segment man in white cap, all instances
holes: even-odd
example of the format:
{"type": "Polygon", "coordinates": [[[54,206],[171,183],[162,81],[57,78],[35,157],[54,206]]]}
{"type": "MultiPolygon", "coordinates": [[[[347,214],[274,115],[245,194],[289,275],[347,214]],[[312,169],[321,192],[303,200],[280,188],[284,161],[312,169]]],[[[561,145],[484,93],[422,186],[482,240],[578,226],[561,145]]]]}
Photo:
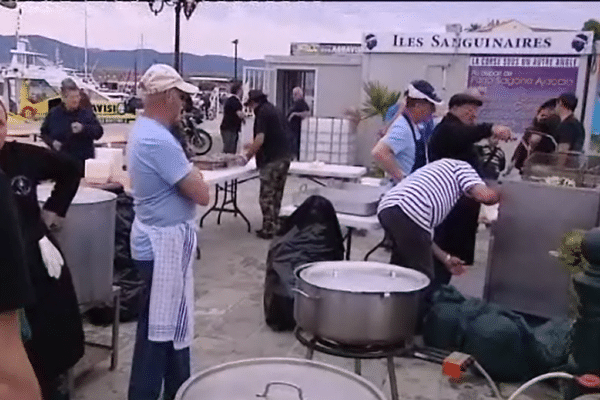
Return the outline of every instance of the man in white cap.
{"type": "Polygon", "coordinates": [[[391,177],[394,182],[398,182],[404,177],[427,163],[426,139],[417,125],[431,119],[432,115],[435,111],[435,106],[442,104],[432,85],[423,80],[412,81],[408,86],[406,94],[406,104],[404,109],[389,127],[386,133],[378,142],[372,150],[373,157],[391,177]]]}
{"type": "Polygon", "coordinates": [[[185,82],[171,66],[156,63],[148,69],[141,79],[143,95],[144,112],[136,121],[130,134],[127,150],[129,172],[134,199],[135,217],[131,234],[131,248],[133,261],[145,283],[144,301],[139,315],[128,396],[128,400],[157,399],[164,387],[164,399],[174,399],[177,390],[190,375],[190,356],[189,347],[193,338],[193,307],[194,303],[193,254],[197,243],[195,218],[197,205],[207,205],[209,201],[209,187],[203,179],[202,173],[189,162],[181,145],[168,130],[178,122],[184,102],[185,95],[195,93],[198,88],[185,82]]]}

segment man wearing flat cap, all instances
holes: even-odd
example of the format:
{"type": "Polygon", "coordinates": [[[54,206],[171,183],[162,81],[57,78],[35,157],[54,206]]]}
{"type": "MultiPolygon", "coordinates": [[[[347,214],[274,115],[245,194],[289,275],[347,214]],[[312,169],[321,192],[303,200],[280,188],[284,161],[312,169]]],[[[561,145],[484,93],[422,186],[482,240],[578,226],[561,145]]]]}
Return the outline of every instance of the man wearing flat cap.
{"type": "Polygon", "coordinates": [[[258,237],[264,239],[271,239],[279,229],[279,214],[288,171],[291,159],[290,134],[287,127],[287,123],[281,111],[268,101],[266,96],[261,90],[249,90],[246,106],[252,107],[255,116],[254,127],[254,138],[253,142],[244,146],[244,154],[246,161],[255,156],[260,178],[260,185],[259,202],[263,218],[262,229],[255,231],[258,237]]]}
{"type": "Polygon", "coordinates": [[[409,83],[406,93],[406,104],[404,109],[391,124],[384,135],[375,146],[372,151],[373,157],[391,177],[394,182],[398,182],[404,177],[427,163],[427,140],[419,126],[423,122],[430,120],[435,110],[435,105],[441,105],[442,101],[438,98],[432,85],[422,79],[409,83]]]}
{"type": "MultiPolygon", "coordinates": [[[[435,128],[428,146],[430,162],[445,158],[461,160],[467,162],[482,176],[482,171],[474,144],[483,139],[491,137],[498,140],[509,141],[513,135],[511,129],[505,126],[486,123],[475,124],[477,112],[483,101],[478,97],[469,93],[460,93],[451,97],[448,105],[449,111],[435,128]]],[[[434,241],[442,250],[459,258],[467,265],[472,265],[474,260],[474,251],[480,208],[480,204],[467,196],[461,198],[447,217],[435,230],[434,241]]],[[[440,262],[435,259],[435,276],[432,284],[437,286],[449,283],[452,273],[440,262]]]]}
{"type": "Polygon", "coordinates": [[[186,96],[197,92],[197,87],[185,82],[172,67],[162,64],[155,64],[149,68],[141,78],[141,85],[143,93],[144,113],[137,119],[131,131],[127,147],[128,167],[134,201],[135,216],[131,233],[131,249],[133,261],[144,283],[143,304],[139,314],[128,395],[129,400],[158,399],[162,390],[164,399],[174,399],[178,389],[190,375],[190,347],[194,333],[194,305],[193,254],[197,242],[195,217],[197,212],[196,205],[207,205],[209,201],[209,188],[201,172],[189,162],[182,146],[169,130],[178,123],[186,96]]]}

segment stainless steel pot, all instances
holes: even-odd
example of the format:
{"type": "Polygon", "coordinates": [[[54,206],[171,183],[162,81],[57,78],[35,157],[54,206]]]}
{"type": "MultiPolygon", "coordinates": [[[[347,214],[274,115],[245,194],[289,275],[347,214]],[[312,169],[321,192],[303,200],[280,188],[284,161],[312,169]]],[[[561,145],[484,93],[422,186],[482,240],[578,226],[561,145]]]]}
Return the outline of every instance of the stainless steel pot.
{"type": "Polygon", "coordinates": [[[301,328],[317,336],[342,343],[355,345],[374,344],[395,344],[412,338],[414,334],[421,291],[429,285],[429,279],[423,274],[414,270],[387,264],[373,262],[334,261],[311,263],[298,267],[295,271],[296,281],[294,309],[294,316],[297,323],[301,328]]]}
{"type": "MultiPolygon", "coordinates": [[[[112,294],[113,270],[117,196],[109,191],[80,186],[67,212],[63,227],[55,236],[64,254],[72,275],[74,287],[79,303],[83,304],[106,301],[110,301],[112,294]]],[[[38,199],[41,207],[49,197],[54,185],[49,184],[38,185],[38,199]]]]}
{"type": "Polygon", "coordinates": [[[321,399],[334,400],[386,400],[385,395],[371,383],[359,376],[339,368],[318,362],[301,359],[285,358],[259,358],[238,361],[220,365],[196,374],[186,381],[177,392],[176,400],[223,400],[256,399],[317,400],[321,399]]]}

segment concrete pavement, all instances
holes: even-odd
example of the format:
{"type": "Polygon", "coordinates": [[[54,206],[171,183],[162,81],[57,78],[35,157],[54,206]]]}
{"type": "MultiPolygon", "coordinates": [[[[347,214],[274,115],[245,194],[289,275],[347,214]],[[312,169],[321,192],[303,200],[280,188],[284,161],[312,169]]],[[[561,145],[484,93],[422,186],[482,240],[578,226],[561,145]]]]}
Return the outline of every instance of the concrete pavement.
{"type": "MultiPolygon", "coordinates": [[[[192,367],[194,373],[225,362],[258,357],[304,357],[305,349],[290,332],[275,333],[265,325],[262,308],[262,299],[265,265],[269,242],[258,238],[252,233],[248,233],[243,219],[225,213],[219,226],[216,222],[216,213],[205,218],[200,234],[202,259],[195,264],[195,289],[196,297],[195,320],[195,336],[192,348],[192,367]]],[[[469,374],[461,384],[452,383],[442,375],[440,365],[415,359],[397,358],[395,362],[400,398],[410,400],[470,400],[492,398],[492,392],[483,379],[469,374]]],[[[126,398],[136,326],[134,322],[121,324],[119,340],[121,353],[119,365],[114,372],[110,372],[108,358],[91,367],[84,366],[85,361],[76,368],[77,377],[73,398],[84,400],[122,400],[126,398]]],[[[476,262],[466,275],[452,279],[452,283],[466,295],[480,297],[483,291],[489,232],[482,228],[478,237],[476,262]]],[[[239,185],[239,206],[251,222],[253,230],[260,227],[261,216],[258,204],[258,180],[252,180],[239,185]]],[[[363,360],[363,376],[381,388],[389,399],[390,394],[385,360],[363,360]]],[[[380,230],[354,235],[351,258],[360,261],[369,249],[381,240],[384,233],[380,230]]],[[[132,124],[106,124],[104,141],[125,139],[132,124]]],[[[86,323],[86,334],[89,339],[109,343],[111,329],[92,326],[86,323]]],[[[303,184],[315,185],[308,180],[296,177],[288,177],[283,204],[290,204],[292,193],[303,184]]],[[[522,398],[545,399],[557,396],[548,386],[539,385],[530,389],[522,398]]],[[[314,359],[353,371],[353,361],[316,353],[314,359]]],[[[213,152],[220,151],[222,145],[216,121],[207,121],[203,127],[214,135],[213,152]]],[[[379,248],[371,257],[372,261],[389,262],[389,252],[379,248]]],[[[241,142],[246,142],[251,135],[251,124],[245,124],[241,142]]],[[[516,385],[499,385],[503,394],[510,394],[516,389],[516,385]]],[[[95,356],[95,350],[87,349],[86,359],[95,356]]]]}

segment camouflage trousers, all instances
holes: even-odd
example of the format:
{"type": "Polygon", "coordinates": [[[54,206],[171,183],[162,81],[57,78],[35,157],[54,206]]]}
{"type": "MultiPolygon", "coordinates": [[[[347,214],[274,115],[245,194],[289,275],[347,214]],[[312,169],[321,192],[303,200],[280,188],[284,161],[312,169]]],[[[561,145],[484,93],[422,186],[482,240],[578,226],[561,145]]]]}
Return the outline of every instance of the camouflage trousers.
{"type": "Polygon", "coordinates": [[[290,159],[286,158],[269,163],[261,167],[259,172],[260,180],[259,202],[263,218],[262,231],[266,233],[272,234],[276,233],[279,228],[279,214],[287,176],[290,164],[290,159]]]}

